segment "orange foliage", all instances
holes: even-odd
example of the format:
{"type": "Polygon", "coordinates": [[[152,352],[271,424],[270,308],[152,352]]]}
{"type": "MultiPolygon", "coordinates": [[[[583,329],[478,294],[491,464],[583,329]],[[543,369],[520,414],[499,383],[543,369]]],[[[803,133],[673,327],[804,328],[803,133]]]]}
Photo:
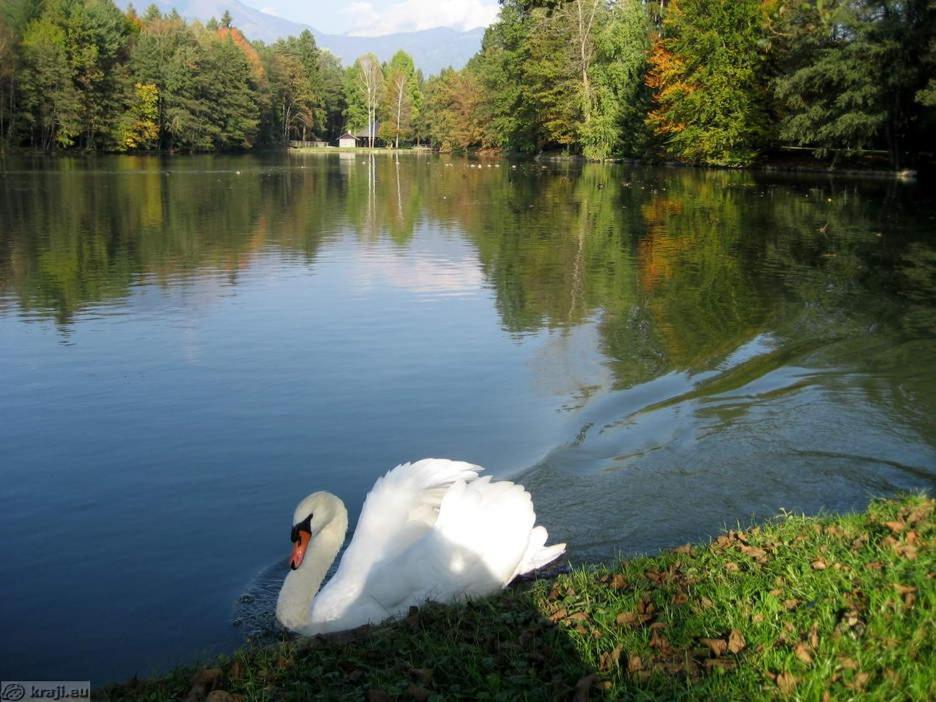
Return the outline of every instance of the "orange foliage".
{"type": "Polygon", "coordinates": [[[264,81],[265,77],[265,72],[261,61],[259,55],[256,50],[238,29],[233,27],[228,28],[223,26],[218,28],[217,35],[220,39],[225,40],[229,39],[234,42],[244,55],[247,60],[254,78],[257,83],[264,81]]]}
{"type": "Polygon", "coordinates": [[[654,39],[650,57],[650,67],[644,82],[652,90],[655,108],[648,114],[647,121],[657,134],[664,135],[682,132],[686,128],[685,124],[673,120],[669,108],[696,90],[695,86],[683,79],[688,72],[684,61],[667,48],[664,40],[658,36],[654,39]]]}

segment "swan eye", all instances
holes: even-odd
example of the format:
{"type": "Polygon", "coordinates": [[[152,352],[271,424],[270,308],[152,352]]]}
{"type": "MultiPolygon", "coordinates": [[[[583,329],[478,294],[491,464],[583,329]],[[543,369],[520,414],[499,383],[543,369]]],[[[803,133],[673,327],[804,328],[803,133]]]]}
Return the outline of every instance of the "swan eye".
{"type": "Polygon", "coordinates": [[[311,521],[313,517],[312,513],[306,519],[292,527],[290,539],[292,543],[296,543],[299,541],[301,532],[305,532],[311,534],[311,521]]]}

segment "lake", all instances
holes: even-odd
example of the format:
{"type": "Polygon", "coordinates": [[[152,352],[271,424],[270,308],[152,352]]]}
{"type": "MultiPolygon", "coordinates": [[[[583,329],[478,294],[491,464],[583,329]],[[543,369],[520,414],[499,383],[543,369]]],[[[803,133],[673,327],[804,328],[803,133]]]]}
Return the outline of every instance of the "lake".
{"type": "Polygon", "coordinates": [[[934,488],[936,474],[936,199],[926,185],[873,179],[549,162],[474,161],[407,154],[401,157],[336,154],[7,160],[0,162],[0,460],[5,497],[0,515],[0,672],[3,678],[115,680],[230,650],[251,633],[251,615],[269,610],[288,553],[292,509],[309,491],[328,489],[347,501],[353,518],[373,480],[399,462],[429,456],[466,459],[530,487],[541,522],[578,563],[670,547],[787,510],[810,513],[861,509],[874,496],[934,488]]]}

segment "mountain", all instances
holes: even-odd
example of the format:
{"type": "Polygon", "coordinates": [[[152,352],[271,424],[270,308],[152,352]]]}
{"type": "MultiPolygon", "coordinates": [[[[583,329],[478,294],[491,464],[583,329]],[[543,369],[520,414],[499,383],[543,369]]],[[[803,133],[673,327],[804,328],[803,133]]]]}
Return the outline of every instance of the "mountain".
{"type": "MultiPolygon", "coordinates": [[[[412,56],[417,67],[427,76],[447,67],[461,68],[480,47],[484,28],[462,31],[446,28],[438,28],[373,37],[348,36],[323,33],[310,26],[295,22],[260,11],[235,0],[138,0],[135,6],[140,14],[151,4],[156,4],[164,13],[176,9],[184,18],[205,21],[213,17],[219,20],[226,10],[230,12],[233,22],[249,39],[269,42],[307,30],[312,32],[318,45],[339,57],[344,65],[351,65],[358,56],[373,51],[381,61],[387,60],[400,48],[412,56]]],[[[125,10],[132,0],[115,0],[119,7],[125,10]]]]}

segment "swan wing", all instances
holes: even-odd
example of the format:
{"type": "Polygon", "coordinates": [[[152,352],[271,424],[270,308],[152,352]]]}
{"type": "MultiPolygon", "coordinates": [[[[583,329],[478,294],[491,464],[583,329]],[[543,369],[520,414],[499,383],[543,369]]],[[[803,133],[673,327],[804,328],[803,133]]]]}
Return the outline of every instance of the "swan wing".
{"type": "Polygon", "coordinates": [[[522,486],[506,481],[492,482],[489,476],[469,482],[457,481],[445,494],[440,506],[438,518],[432,528],[394,560],[380,563],[366,584],[362,599],[378,606],[386,616],[404,614],[409,606],[422,604],[428,600],[445,602],[493,593],[507,585],[516,575],[552,561],[564,552],[565,544],[545,546],[547,535],[543,526],[536,527],[532,498],[522,486]]]}
{"type": "Polygon", "coordinates": [[[452,485],[458,482],[467,483],[476,479],[482,468],[468,463],[443,459],[425,459],[415,462],[398,465],[376,481],[366,498],[352,539],[342,558],[335,580],[340,576],[354,580],[363,580],[377,562],[393,559],[430,530],[436,521],[443,498],[452,485]]]}

